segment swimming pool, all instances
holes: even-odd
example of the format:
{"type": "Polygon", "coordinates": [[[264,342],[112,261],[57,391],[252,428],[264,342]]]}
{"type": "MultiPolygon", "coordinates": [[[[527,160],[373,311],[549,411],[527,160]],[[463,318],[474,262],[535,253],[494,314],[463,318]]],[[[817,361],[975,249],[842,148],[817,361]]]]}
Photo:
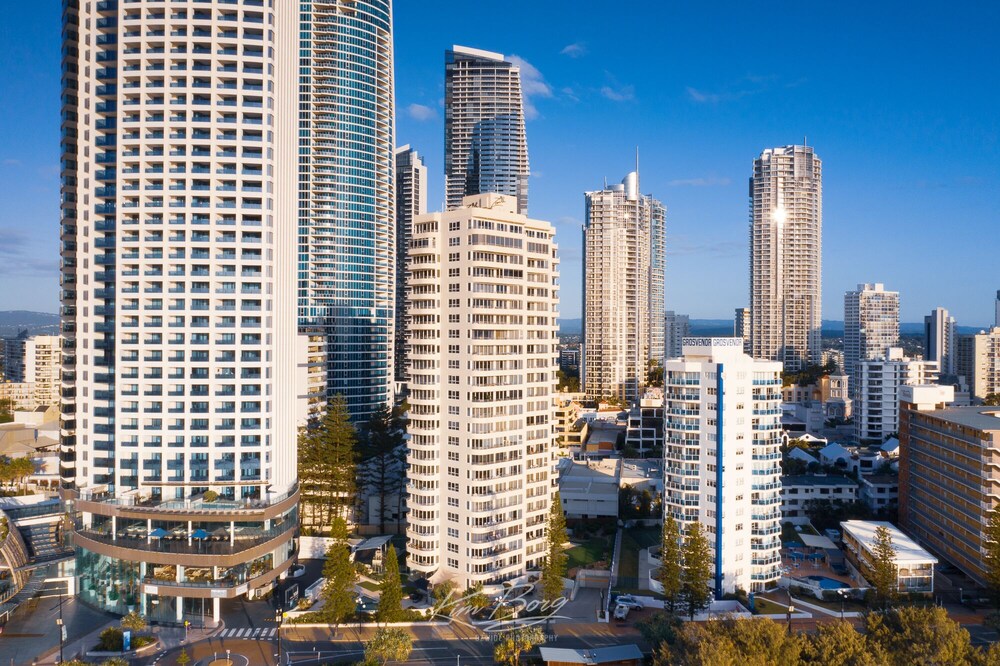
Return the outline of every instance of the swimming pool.
{"type": "Polygon", "coordinates": [[[827,590],[844,589],[849,589],[851,586],[835,579],[824,576],[814,575],[804,577],[814,584],[818,584],[820,588],[827,590]]]}

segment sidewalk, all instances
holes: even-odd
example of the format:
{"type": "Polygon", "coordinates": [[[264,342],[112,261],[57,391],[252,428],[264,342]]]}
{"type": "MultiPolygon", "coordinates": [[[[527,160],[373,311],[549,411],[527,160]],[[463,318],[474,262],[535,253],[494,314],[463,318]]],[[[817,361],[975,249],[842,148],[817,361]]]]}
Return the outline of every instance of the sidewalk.
{"type": "MultiPolygon", "coordinates": [[[[184,627],[167,626],[152,626],[152,633],[160,639],[160,646],[158,650],[146,654],[156,654],[186,644],[191,644],[214,636],[225,628],[225,622],[220,622],[216,628],[188,628],[186,641],[184,627]]],[[[116,620],[102,625],[90,633],[79,639],[66,643],[63,648],[63,660],[69,661],[75,658],[86,659],[85,655],[87,651],[93,650],[98,642],[100,634],[109,627],[120,627],[120,622],[116,620]]],[[[57,647],[39,656],[35,662],[40,666],[59,664],[59,648],[57,647]]]]}

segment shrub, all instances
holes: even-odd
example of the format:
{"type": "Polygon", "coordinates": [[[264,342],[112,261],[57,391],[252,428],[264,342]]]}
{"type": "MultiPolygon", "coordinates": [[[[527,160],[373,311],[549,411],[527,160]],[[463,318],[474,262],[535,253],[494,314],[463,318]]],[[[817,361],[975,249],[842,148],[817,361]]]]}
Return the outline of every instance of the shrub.
{"type": "Polygon", "coordinates": [[[119,629],[114,627],[110,627],[101,632],[96,649],[97,651],[114,652],[120,652],[123,648],[123,632],[119,629]]]}
{"type": "Polygon", "coordinates": [[[131,649],[137,649],[153,644],[156,640],[153,636],[145,635],[140,635],[132,638],[131,643],[131,649]]]}
{"type": "Polygon", "coordinates": [[[208,503],[215,502],[219,496],[217,492],[212,490],[207,490],[203,495],[203,501],[208,503]]]}

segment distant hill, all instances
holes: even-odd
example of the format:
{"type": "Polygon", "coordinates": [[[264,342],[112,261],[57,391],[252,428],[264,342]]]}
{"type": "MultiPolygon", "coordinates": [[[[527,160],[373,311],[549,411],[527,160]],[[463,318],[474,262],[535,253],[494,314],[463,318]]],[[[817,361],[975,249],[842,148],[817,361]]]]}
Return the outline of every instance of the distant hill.
{"type": "Polygon", "coordinates": [[[42,334],[54,334],[59,332],[59,318],[58,314],[16,310],[18,311],[0,311],[0,337],[13,337],[23,330],[27,330],[31,335],[42,334]]]}
{"type": "MultiPolygon", "coordinates": [[[[723,319],[691,319],[690,322],[692,335],[701,336],[732,336],[734,324],[733,320],[723,319]]],[[[844,322],[839,320],[822,320],[822,337],[835,338],[843,337],[844,332],[844,322]]],[[[574,319],[559,319],[560,333],[566,335],[578,335],[582,333],[582,319],[576,318],[574,319]]],[[[900,323],[900,334],[905,336],[924,335],[924,323],[900,323]]],[[[978,333],[983,327],[957,326],[957,332],[961,334],[972,333],[978,333]]]]}

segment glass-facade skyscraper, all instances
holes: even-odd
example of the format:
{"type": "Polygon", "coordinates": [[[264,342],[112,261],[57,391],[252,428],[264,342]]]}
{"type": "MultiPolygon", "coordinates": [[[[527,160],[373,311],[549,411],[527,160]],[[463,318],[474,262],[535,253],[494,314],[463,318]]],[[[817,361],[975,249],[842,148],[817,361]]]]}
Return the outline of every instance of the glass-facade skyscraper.
{"type": "Polygon", "coordinates": [[[391,0],[357,0],[350,2],[300,1],[300,31],[298,117],[299,130],[298,181],[299,188],[298,281],[298,320],[301,328],[320,332],[326,339],[327,382],[328,395],[343,394],[353,418],[360,421],[392,399],[395,283],[394,104],[391,0]]]}
{"type": "Polygon", "coordinates": [[[445,55],[445,167],[447,208],[453,210],[462,204],[463,197],[483,193],[495,193],[516,198],[519,213],[527,214],[529,168],[524,113],[519,66],[507,60],[501,54],[455,45],[445,55]]]}

